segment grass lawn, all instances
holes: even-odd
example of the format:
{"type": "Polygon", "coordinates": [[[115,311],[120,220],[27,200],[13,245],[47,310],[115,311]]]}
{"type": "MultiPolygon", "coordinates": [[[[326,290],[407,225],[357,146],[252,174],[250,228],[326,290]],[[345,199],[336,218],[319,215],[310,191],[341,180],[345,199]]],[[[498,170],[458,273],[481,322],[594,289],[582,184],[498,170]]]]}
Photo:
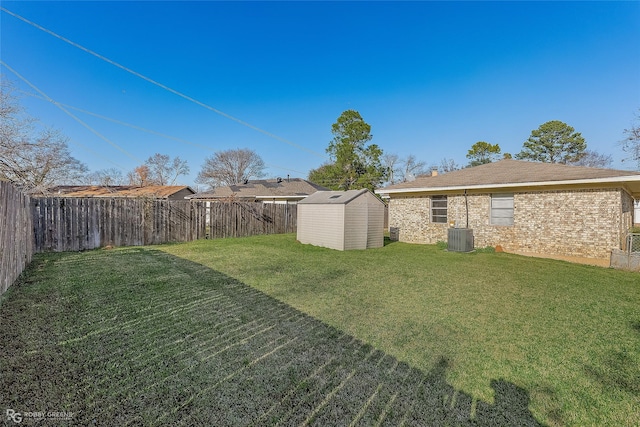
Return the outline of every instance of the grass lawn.
{"type": "Polygon", "coordinates": [[[199,241],[185,244],[57,254],[39,254],[17,284],[0,298],[0,400],[3,406],[22,413],[62,411],[74,413],[68,424],[127,425],[573,425],[633,426],[640,420],[640,275],[562,262],[491,253],[462,254],[445,252],[434,246],[393,243],[376,250],[340,252],[296,243],[294,235],[199,241]]]}
{"type": "Polygon", "coordinates": [[[163,250],[216,269],[272,296],[425,372],[429,372],[441,360],[447,360],[446,379],[455,389],[483,402],[494,402],[496,391],[490,386],[496,381],[505,381],[527,391],[529,407],[537,420],[548,425],[591,425],[640,426],[640,274],[551,260],[492,253],[463,254],[446,252],[434,246],[392,243],[378,250],[340,252],[296,243],[293,234],[232,240],[200,241],[185,245],[165,246],[163,250]]]}

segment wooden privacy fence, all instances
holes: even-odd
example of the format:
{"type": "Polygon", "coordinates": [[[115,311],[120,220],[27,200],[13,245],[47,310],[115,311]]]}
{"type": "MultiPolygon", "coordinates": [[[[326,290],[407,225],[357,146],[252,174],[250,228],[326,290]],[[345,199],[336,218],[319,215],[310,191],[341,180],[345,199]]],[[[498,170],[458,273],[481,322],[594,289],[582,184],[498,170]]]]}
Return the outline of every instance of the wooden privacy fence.
{"type": "Polygon", "coordinates": [[[55,197],[31,198],[24,194],[7,182],[0,180],[0,295],[12,284],[31,260],[34,252],[59,251],[77,251],[109,246],[130,246],[192,241],[203,238],[241,237],[262,234],[292,233],[296,231],[297,217],[297,205],[242,202],[217,202],[131,198],[59,198],[55,197]]]}
{"type": "Polygon", "coordinates": [[[36,251],[76,251],[108,246],[130,246],[189,241],[205,237],[205,220],[201,202],[134,198],[49,198],[32,199],[32,209],[36,251]]]}
{"type": "Polygon", "coordinates": [[[239,202],[209,202],[205,208],[207,212],[208,224],[210,225],[209,238],[243,237],[264,234],[273,234],[292,233],[296,231],[297,217],[297,205],[284,204],[239,202]]]}
{"type": "Polygon", "coordinates": [[[286,205],[234,202],[215,202],[126,198],[38,198],[32,200],[33,225],[35,232],[35,248],[36,252],[51,251],[76,251],[108,246],[131,246],[190,241],[203,238],[241,237],[262,234],[288,233],[296,231],[296,205],[286,205]]]}
{"type": "Polygon", "coordinates": [[[34,253],[34,233],[30,208],[30,198],[22,193],[7,181],[0,181],[0,294],[4,293],[11,285],[31,260],[34,253]]]}

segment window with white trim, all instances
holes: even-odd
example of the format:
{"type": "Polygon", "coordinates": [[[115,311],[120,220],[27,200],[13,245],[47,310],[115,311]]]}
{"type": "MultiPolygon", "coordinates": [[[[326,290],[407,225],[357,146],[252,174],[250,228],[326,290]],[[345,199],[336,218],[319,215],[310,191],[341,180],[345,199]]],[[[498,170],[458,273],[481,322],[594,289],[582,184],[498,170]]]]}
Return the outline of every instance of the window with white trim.
{"type": "Polygon", "coordinates": [[[490,225],[512,226],[514,222],[514,199],[513,194],[491,194],[491,200],[490,225]]]}
{"type": "Polygon", "coordinates": [[[431,223],[447,223],[447,196],[431,196],[431,223]]]}

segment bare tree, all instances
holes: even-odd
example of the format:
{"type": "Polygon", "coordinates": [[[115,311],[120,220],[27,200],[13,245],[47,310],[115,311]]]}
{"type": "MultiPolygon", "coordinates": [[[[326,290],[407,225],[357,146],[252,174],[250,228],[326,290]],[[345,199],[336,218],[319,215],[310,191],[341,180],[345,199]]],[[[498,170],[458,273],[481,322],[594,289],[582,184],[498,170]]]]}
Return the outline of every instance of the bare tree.
{"type": "Polygon", "coordinates": [[[425,161],[417,161],[415,155],[409,154],[406,158],[402,159],[396,154],[387,153],[382,156],[382,162],[387,171],[388,179],[388,184],[392,185],[401,182],[405,182],[413,180],[415,177],[428,173],[425,161]]]}
{"type": "Polygon", "coordinates": [[[189,174],[189,167],[186,161],[182,160],[178,157],[171,159],[170,156],[157,153],[147,159],[145,163],[149,170],[149,180],[157,185],[173,185],[179,176],[189,174]]]}
{"type": "Polygon", "coordinates": [[[443,174],[449,172],[450,172],[461,169],[461,166],[456,163],[453,159],[451,159],[443,158],[440,165],[438,168],[438,171],[443,174]]]}
{"type": "Polygon", "coordinates": [[[264,161],[261,158],[255,151],[248,149],[232,149],[217,152],[211,157],[206,158],[203,166],[197,177],[196,182],[205,184],[212,188],[217,186],[238,184],[253,178],[260,178],[264,176],[263,171],[265,167],[264,161]]]}
{"type": "Polygon", "coordinates": [[[140,186],[144,186],[153,185],[149,178],[149,167],[145,165],[137,166],[133,171],[128,172],[127,178],[130,185],[140,186]]]}
{"type": "Polygon", "coordinates": [[[410,155],[401,163],[403,164],[402,175],[402,181],[404,182],[413,180],[417,176],[426,174],[428,172],[427,169],[426,162],[422,161],[418,161],[414,155],[410,155]]]}
{"type": "Polygon", "coordinates": [[[580,166],[584,166],[598,168],[606,168],[611,167],[613,160],[611,155],[603,154],[590,150],[586,150],[582,158],[577,161],[570,163],[571,165],[580,166]]]}
{"type": "Polygon", "coordinates": [[[27,115],[23,108],[13,94],[14,87],[3,78],[0,87],[0,178],[7,179],[26,191],[33,192],[45,192],[47,188],[57,184],[73,183],[81,180],[87,171],[87,167],[71,155],[67,145],[67,139],[58,131],[48,128],[37,126],[37,120],[27,115]]]}
{"type": "Polygon", "coordinates": [[[400,182],[401,170],[400,159],[399,155],[390,153],[385,153],[382,157],[382,166],[386,169],[388,178],[388,184],[392,185],[400,182]]]}
{"type": "Polygon", "coordinates": [[[125,178],[120,170],[115,168],[109,168],[96,171],[91,173],[86,176],[86,182],[91,185],[110,186],[125,185],[125,178]]]}
{"type": "Polygon", "coordinates": [[[188,174],[190,169],[186,161],[181,160],[178,156],[172,159],[167,155],[157,153],[147,159],[144,164],[137,167],[128,173],[127,177],[130,185],[144,186],[155,185],[174,185],[179,176],[188,174]]]}
{"type": "Polygon", "coordinates": [[[640,109],[636,114],[635,119],[635,123],[628,129],[624,129],[625,138],[622,142],[622,146],[623,150],[629,155],[625,160],[630,160],[637,163],[637,168],[640,169],[640,109]]]}

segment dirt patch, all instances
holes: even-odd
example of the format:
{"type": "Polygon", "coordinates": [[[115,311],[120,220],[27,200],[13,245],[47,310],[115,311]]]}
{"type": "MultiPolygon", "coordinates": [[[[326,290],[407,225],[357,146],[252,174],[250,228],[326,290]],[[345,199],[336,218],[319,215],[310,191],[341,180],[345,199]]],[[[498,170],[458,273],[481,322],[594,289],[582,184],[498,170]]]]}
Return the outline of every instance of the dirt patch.
{"type": "Polygon", "coordinates": [[[603,267],[610,267],[610,260],[607,258],[591,258],[570,256],[558,255],[544,254],[524,252],[514,251],[513,253],[518,255],[534,257],[561,260],[581,264],[591,265],[603,267]]]}

